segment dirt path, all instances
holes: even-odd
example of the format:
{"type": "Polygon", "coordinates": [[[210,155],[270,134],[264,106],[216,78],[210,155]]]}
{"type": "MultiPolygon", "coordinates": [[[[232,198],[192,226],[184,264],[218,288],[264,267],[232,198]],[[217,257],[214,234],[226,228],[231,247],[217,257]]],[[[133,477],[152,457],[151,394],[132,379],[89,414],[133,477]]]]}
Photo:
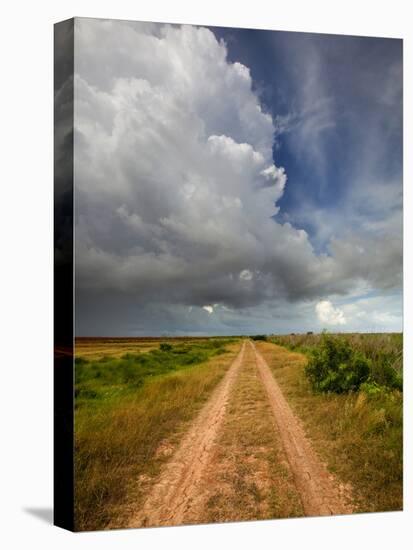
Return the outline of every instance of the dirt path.
{"type": "Polygon", "coordinates": [[[200,483],[197,499],[193,501],[184,521],[191,523],[204,523],[255,520],[304,516],[304,512],[299,494],[285,454],[280,436],[266,392],[259,375],[253,348],[247,344],[245,351],[243,364],[230,396],[224,419],[200,483]]]}
{"type": "Polygon", "coordinates": [[[283,444],[306,515],[315,516],[351,513],[351,508],[344,497],[344,490],[329,472],[317,456],[305,434],[300,422],[294,414],[283,395],[266,362],[251,341],[250,344],[254,350],[258,369],[269,399],[272,410],[277,423],[283,444]]]}
{"type": "Polygon", "coordinates": [[[225,415],[228,399],[243,362],[244,352],[246,344],[244,342],[238,355],[220,383],[202,409],[192,426],[184,437],[173,457],[166,465],[159,479],[148,496],[142,510],[130,520],[129,527],[172,525],[178,525],[183,523],[185,513],[199,492],[198,487],[205,468],[210,458],[212,448],[225,415]]]}
{"type": "Polygon", "coordinates": [[[200,412],[150,491],[141,510],[131,517],[128,527],[157,526],[284,517],[315,516],[352,513],[345,488],[328,471],[315,452],[302,427],[301,422],[293,413],[268,365],[252,341],[244,342],[238,354],[222,380],[200,412]]]}

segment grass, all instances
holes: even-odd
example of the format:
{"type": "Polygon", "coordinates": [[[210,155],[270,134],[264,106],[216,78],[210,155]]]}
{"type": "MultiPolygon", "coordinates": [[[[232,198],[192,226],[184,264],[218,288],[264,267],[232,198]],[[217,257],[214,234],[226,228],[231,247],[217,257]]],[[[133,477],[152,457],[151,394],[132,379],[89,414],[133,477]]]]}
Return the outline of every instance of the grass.
{"type": "Polygon", "coordinates": [[[108,338],[97,337],[93,338],[87,337],[78,337],[75,342],[76,356],[91,360],[95,360],[107,357],[119,358],[127,353],[137,354],[138,353],[145,353],[159,348],[160,344],[167,342],[173,345],[191,341],[199,343],[204,343],[209,340],[204,337],[181,338],[179,337],[174,338],[168,337],[161,338],[153,337],[136,337],[130,338],[126,337],[108,338]]]}
{"type": "Polygon", "coordinates": [[[75,386],[76,408],[85,405],[93,405],[92,401],[108,400],[112,397],[134,392],[145,383],[145,381],[155,376],[161,376],[168,373],[190,367],[205,361],[215,355],[222,353],[228,340],[211,340],[210,342],[196,343],[183,343],[163,349],[164,343],[160,343],[160,347],[144,354],[127,353],[118,358],[104,356],[98,360],[88,360],[81,356],[76,358],[75,363],[76,367],[75,386]]]}
{"type": "MultiPolygon", "coordinates": [[[[403,506],[403,491],[402,486],[403,464],[402,434],[403,426],[402,416],[403,404],[402,394],[399,390],[383,389],[373,395],[369,395],[362,391],[348,394],[326,394],[313,392],[305,376],[304,371],[307,359],[302,353],[294,353],[272,343],[261,342],[257,344],[267,361],[284,394],[297,415],[302,419],[306,430],[313,442],[316,449],[332,471],[344,482],[352,485],[356,511],[363,512],[401,510],[403,506]]],[[[391,339],[384,338],[391,350],[394,343],[391,339]]],[[[367,344],[360,338],[363,345],[367,344]]]]}
{"type": "Polygon", "coordinates": [[[127,354],[119,358],[105,358],[95,361],[89,361],[79,356],[76,360],[75,465],[76,492],[75,505],[76,530],[90,530],[106,528],[109,524],[120,527],[125,519],[120,509],[126,509],[129,497],[133,495],[135,506],[141,496],[140,480],[144,480],[156,474],[163,459],[157,452],[161,444],[193,417],[227,369],[239,345],[232,340],[211,340],[201,342],[181,342],[164,351],[157,349],[144,354],[127,354]]]}

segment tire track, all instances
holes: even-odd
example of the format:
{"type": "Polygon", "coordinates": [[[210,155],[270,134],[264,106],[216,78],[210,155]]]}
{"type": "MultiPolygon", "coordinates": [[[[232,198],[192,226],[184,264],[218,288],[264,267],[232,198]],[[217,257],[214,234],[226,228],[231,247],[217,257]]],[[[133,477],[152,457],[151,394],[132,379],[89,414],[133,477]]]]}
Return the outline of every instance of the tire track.
{"type": "Polygon", "coordinates": [[[185,513],[190,509],[192,500],[197,497],[198,489],[204,470],[210,459],[212,448],[226,411],[226,407],[231,390],[238,375],[243,362],[245,345],[244,341],[239,353],[222,380],[200,412],[171,459],[166,465],[160,477],[147,498],[141,511],[130,520],[129,527],[173,525],[183,524],[185,517],[185,513]]]}
{"type": "Polygon", "coordinates": [[[248,342],[254,350],[258,370],[267,393],[274,416],[277,423],[282,441],[302,502],[306,516],[320,516],[352,513],[351,507],[346,501],[336,481],[319,459],[306,436],[300,422],[294,414],[284,396],[268,365],[265,360],[255,347],[254,342],[248,342]]]}
{"type": "Polygon", "coordinates": [[[191,523],[207,523],[269,519],[285,517],[302,517],[304,512],[291,470],[288,463],[265,389],[261,381],[252,347],[247,344],[242,368],[232,390],[224,419],[200,483],[197,498],[193,501],[185,519],[191,523]]]}

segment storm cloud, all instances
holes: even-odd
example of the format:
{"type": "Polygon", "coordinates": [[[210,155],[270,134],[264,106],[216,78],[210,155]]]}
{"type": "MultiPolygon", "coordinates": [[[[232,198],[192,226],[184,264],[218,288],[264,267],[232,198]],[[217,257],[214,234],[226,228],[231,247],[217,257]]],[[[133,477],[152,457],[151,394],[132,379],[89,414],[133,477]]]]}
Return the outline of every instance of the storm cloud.
{"type": "MultiPolygon", "coordinates": [[[[75,259],[77,332],[97,333],[106,331],[100,321],[113,315],[120,327],[108,326],[108,333],[153,333],[168,317],[178,331],[205,331],[211,318],[219,312],[224,323],[232,319],[228,332],[237,331],[236,312],[271,304],[302,303],[331,296],[347,296],[357,287],[379,290],[401,288],[400,204],[395,205],[396,215],[384,215],[374,199],[376,214],[367,218],[374,226],[342,229],[327,236],[325,250],[316,250],[308,231],[279,216],[281,199],[290,181],[274,150],[275,134],[281,134],[273,113],[264,105],[255,87],[249,66],[229,60],[227,44],[207,28],[85,19],[76,19],[75,26],[75,259]],[[185,321],[192,307],[202,309],[185,321]]],[[[300,152],[307,147],[308,155],[313,155],[319,138],[308,121],[299,141],[300,152]]]]}

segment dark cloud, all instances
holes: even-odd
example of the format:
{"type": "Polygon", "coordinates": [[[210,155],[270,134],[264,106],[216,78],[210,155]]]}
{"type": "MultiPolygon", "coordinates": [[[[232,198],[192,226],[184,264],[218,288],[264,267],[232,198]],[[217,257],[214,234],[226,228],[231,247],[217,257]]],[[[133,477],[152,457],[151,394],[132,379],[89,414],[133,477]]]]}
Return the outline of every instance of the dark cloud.
{"type": "Polygon", "coordinates": [[[73,82],[74,60],[74,23],[72,19],[57,24],[54,41],[54,185],[55,251],[56,265],[71,264],[73,260],[73,162],[73,108],[74,89],[73,82]]]}

